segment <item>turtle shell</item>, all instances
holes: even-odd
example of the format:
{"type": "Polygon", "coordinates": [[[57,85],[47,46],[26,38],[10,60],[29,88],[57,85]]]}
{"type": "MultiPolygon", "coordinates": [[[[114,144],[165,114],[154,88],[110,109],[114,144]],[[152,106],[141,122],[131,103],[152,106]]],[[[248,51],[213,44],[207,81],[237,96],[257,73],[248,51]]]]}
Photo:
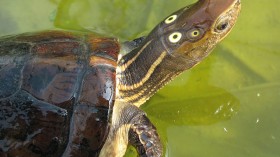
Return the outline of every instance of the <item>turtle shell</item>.
{"type": "Polygon", "coordinates": [[[48,156],[73,156],[78,157],[97,156],[106,139],[109,128],[108,123],[115,96],[115,73],[117,57],[120,48],[117,40],[113,38],[109,38],[101,37],[95,34],[57,31],[48,31],[29,34],[25,34],[5,37],[0,39],[0,156],[19,156],[23,157],[48,156]]]}

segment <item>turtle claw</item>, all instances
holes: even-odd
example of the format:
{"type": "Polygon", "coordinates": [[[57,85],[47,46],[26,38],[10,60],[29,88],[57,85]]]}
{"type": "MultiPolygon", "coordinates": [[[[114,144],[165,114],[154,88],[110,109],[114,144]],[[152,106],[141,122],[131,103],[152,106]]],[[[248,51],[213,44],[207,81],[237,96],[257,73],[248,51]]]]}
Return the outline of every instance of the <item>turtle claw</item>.
{"type": "Polygon", "coordinates": [[[162,146],[160,142],[159,136],[156,131],[156,129],[150,121],[146,116],[147,115],[141,115],[136,118],[137,119],[136,122],[138,123],[135,123],[131,126],[129,134],[129,140],[130,144],[134,146],[136,149],[140,157],[161,157],[162,155],[162,150],[163,152],[162,146]]]}

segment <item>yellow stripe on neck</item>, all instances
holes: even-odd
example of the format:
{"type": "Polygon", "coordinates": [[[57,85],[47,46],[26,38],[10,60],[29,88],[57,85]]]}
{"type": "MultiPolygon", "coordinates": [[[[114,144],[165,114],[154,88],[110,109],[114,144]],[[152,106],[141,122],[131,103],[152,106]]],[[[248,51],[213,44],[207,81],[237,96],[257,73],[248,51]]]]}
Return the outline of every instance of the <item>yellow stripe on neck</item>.
{"type": "MultiPolygon", "coordinates": [[[[135,94],[131,95],[129,95],[129,96],[124,93],[120,92],[119,94],[119,98],[125,100],[127,102],[132,102],[135,106],[139,107],[144,103],[151,97],[150,93],[145,95],[143,94],[148,90],[153,93],[157,91],[157,90],[161,88],[155,89],[157,88],[149,89],[145,88],[143,89],[142,89],[135,94]],[[141,98],[138,101],[138,99],[140,96],[141,98]]],[[[166,84],[163,82],[168,82],[165,80],[172,78],[172,74],[168,74],[157,84],[164,84],[162,85],[166,84]]]]}
{"type": "MultiPolygon", "coordinates": [[[[166,50],[165,52],[164,50],[159,57],[157,59],[151,66],[142,80],[141,80],[137,83],[132,84],[134,85],[129,85],[121,84],[121,81],[119,82],[118,87],[119,90],[130,90],[135,89],[143,85],[150,77],[153,73],[156,67],[162,62],[164,58],[167,54],[166,50]]],[[[117,76],[118,79],[121,79],[121,76],[117,76]]],[[[121,75],[121,73],[120,73],[116,75],[121,75]]]]}
{"type": "Polygon", "coordinates": [[[136,55],[132,58],[125,64],[120,66],[118,70],[120,71],[118,72],[122,72],[125,71],[128,66],[133,63],[142,52],[151,42],[153,40],[148,41],[139,51],[138,51],[136,55]]]}

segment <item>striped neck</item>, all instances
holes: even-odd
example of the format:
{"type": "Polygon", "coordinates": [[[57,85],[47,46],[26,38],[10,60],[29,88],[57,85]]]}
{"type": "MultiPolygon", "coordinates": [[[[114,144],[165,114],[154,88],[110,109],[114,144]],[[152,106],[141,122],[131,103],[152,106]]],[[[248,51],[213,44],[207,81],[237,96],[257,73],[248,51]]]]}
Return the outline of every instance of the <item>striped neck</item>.
{"type": "Polygon", "coordinates": [[[170,55],[164,48],[153,46],[156,45],[160,45],[159,41],[151,40],[146,42],[141,46],[140,46],[129,53],[120,58],[118,62],[117,71],[117,98],[122,99],[133,104],[137,106],[141,105],[153,95],[162,87],[176,76],[185,70],[187,67],[179,65],[186,65],[186,61],[183,55],[181,57],[170,55]]]}
{"type": "Polygon", "coordinates": [[[198,2],[188,7],[183,8],[175,12],[168,17],[156,26],[141,44],[136,46],[136,48],[129,53],[119,58],[116,71],[117,91],[116,98],[139,106],[152,96],[155,92],[176,76],[195,65],[207,57],[216,44],[222,40],[231,30],[235,23],[240,10],[240,0],[218,0],[214,1],[208,0],[199,0],[198,2]]]}

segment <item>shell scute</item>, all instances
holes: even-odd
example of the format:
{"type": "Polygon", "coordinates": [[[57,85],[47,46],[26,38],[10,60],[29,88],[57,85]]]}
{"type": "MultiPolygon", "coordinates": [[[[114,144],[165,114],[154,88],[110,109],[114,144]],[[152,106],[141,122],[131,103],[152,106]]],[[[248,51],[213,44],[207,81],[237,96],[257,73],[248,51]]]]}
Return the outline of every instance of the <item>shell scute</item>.
{"type": "Polygon", "coordinates": [[[105,38],[94,34],[78,33],[59,31],[47,31],[35,33],[4,37],[0,39],[0,112],[0,155],[29,157],[36,156],[60,156],[63,154],[76,155],[74,154],[86,155],[84,156],[98,154],[104,143],[107,136],[109,127],[108,122],[108,118],[114,103],[115,95],[115,71],[117,58],[119,50],[119,44],[117,40],[112,38],[105,38]]]}

